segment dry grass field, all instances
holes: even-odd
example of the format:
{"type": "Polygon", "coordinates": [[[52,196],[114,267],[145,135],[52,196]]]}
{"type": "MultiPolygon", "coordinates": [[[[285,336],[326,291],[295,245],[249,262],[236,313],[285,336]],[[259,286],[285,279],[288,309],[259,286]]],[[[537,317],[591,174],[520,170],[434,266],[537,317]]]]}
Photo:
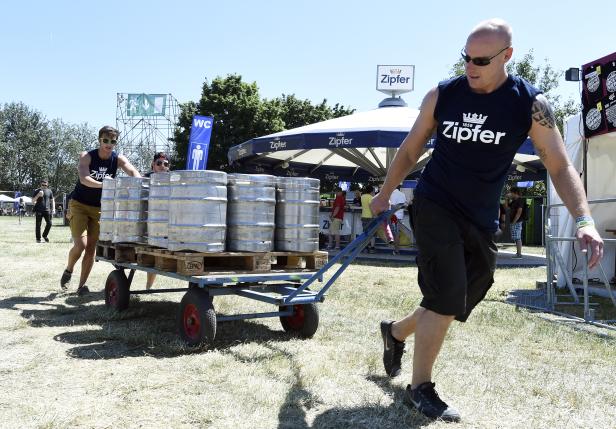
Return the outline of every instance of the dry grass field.
{"type": "MultiPolygon", "coordinates": [[[[508,428],[616,428],[616,337],[614,331],[588,330],[577,324],[558,322],[503,303],[508,290],[535,287],[535,281],[545,279],[544,268],[499,270],[492,290],[466,324],[453,325],[435,371],[435,380],[442,397],[460,410],[463,420],[459,425],[427,420],[401,403],[403,391],[410,378],[411,339],[404,357],[403,375],[393,380],[385,376],[381,361],[382,345],[377,325],[382,318],[400,318],[420,301],[415,267],[351,265],[330,291],[325,302],[319,305],[321,322],[315,337],[304,341],[284,333],[277,318],[220,323],[217,340],[210,346],[189,350],[177,339],[175,318],[181,294],[140,295],[132,298],[129,310],[118,314],[105,307],[102,288],[112,265],[96,262],[89,283],[92,293],[85,297],[59,291],[59,280],[70,244],[67,227],[53,227],[49,244],[35,244],[33,219],[28,218],[19,226],[16,218],[0,217],[0,426],[4,428],[390,428],[419,427],[508,428]]],[[[272,309],[248,299],[224,297],[213,301],[218,313],[229,314],[272,309]]],[[[184,287],[183,282],[159,276],[155,287],[184,287]]],[[[143,288],[146,275],[137,272],[132,286],[143,288]]],[[[77,269],[70,290],[76,288],[77,269]]]]}

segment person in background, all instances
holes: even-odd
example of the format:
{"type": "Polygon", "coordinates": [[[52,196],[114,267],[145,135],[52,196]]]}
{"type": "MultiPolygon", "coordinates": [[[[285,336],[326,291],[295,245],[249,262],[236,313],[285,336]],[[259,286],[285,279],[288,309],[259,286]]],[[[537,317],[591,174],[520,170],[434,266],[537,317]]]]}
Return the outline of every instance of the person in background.
{"type": "MultiPolygon", "coordinates": [[[[150,177],[152,173],[168,172],[170,163],[167,155],[163,152],[159,152],[154,155],[151,165],[151,170],[144,177],[150,177]]],[[[148,272],[146,282],[146,289],[150,290],[154,283],[157,274],[148,272]]]]}
{"type": "MultiPolygon", "coordinates": [[[[391,221],[391,225],[394,241],[394,246],[393,255],[399,255],[400,239],[400,224],[404,217],[404,208],[399,209],[392,216],[391,221]]],[[[394,206],[398,204],[407,204],[406,197],[404,193],[400,189],[402,185],[398,185],[392,193],[390,197],[390,204],[394,206]]]]}
{"type": "Polygon", "coordinates": [[[344,217],[344,213],[346,202],[346,192],[339,188],[336,188],[336,197],[334,201],[330,215],[330,221],[328,245],[327,249],[331,250],[333,246],[333,242],[335,238],[335,246],[334,250],[340,250],[340,230],[341,232],[344,217]]]}
{"type": "Polygon", "coordinates": [[[21,197],[19,198],[18,209],[19,222],[20,224],[23,217],[24,217],[26,213],[26,209],[23,197],[21,197]]]}
{"type": "MultiPolygon", "coordinates": [[[[363,190],[361,196],[361,206],[362,208],[361,219],[363,231],[366,231],[368,224],[372,221],[373,215],[370,205],[372,201],[374,194],[374,187],[369,184],[363,190]]],[[[376,253],[375,242],[375,237],[373,236],[370,240],[367,249],[369,253],[376,253]]]]}
{"type": "Polygon", "coordinates": [[[359,190],[355,190],[354,193],[354,198],[352,202],[352,204],[357,206],[361,206],[361,193],[359,190]]]}
{"type": "Polygon", "coordinates": [[[525,203],[524,199],[521,196],[521,190],[517,187],[512,187],[509,192],[509,196],[511,200],[509,204],[510,212],[510,223],[511,237],[516,246],[516,254],[512,257],[518,259],[523,258],[522,253],[522,239],[521,239],[523,227],[523,214],[525,203]]]}
{"type": "Polygon", "coordinates": [[[46,226],[42,234],[42,238],[45,242],[49,242],[48,235],[52,226],[51,216],[55,215],[55,200],[52,191],[49,189],[47,180],[42,180],[40,188],[36,189],[33,195],[32,201],[34,205],[34,210],[36,219],[35,226],[36,243],[41,243],[41,229],[42,219],[45,219],[46,226]]]}
{"type": "Polygon", "coordinates": [[[77,290],[78,295],[88,294],[89,289],[85,284],[89,276],[94,262],[97,242],[99,237],[100,227],[100,213],[103,179],[107,177],[115,178],[119,166],[128,176],[141,177],[140,174],[124,155],[119,155],[114,151],[119,137],[119,131],[110,126],[105,126],[99,130],[98,148],[80,154],[78,164],[78,173],[79,177],[74,189],[69,203],[67,217],[70,221],[70,227],[73,240],[73,245],[69,252],[67,265],[60,279],[61,289],[66,290],[71,278],[75,264],[83,254],[79,284],[77,290]]]}
{"type": "Polygon", "coordinates": [[[498,227],[497,231],[495,233],[495,238],[499,239],[502,235],[505,228],[506,218],[506,202],[500,199],[499,204],[499,208],[498,227]]]}

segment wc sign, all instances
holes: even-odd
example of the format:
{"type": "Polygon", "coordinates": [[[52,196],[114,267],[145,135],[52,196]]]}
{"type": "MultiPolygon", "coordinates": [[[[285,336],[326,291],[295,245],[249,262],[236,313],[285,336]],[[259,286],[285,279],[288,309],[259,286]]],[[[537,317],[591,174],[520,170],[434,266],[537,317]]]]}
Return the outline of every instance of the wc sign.
{"type": "Polygon", "coordinates": [[[211,134],[214,120],[213,117],[198,116],[194,116],[192,123],[187,156],[186,170],[206,170],[211,134]]]}

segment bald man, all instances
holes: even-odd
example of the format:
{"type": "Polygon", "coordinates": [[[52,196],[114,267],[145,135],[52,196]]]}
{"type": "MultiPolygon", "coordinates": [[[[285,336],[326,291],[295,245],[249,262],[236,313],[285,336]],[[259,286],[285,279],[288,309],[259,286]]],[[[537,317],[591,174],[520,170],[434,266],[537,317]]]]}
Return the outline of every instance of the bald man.
{"type": "Polygon", "coordinates": [[[387,375],[395,378],[401,371],[401,359],[406,338],[415,333],[412,379],[405,392],[405,402],[427,417],[459,422],[460,414],[438,397],[432,378],[432,370],[452,320],[466,321],[474,307],[483,299],[493,282],[497,249],[492,237],[498,226],[499,198],[509,167],[518,148],[530,135],[536,151],[549,173],[558,192],[570,212],[576,219],[578,239],[582,248],[592,250],[589,267],[595,266],[603,255],[603,243],[594,225],[579,176],[569,161],[549,103],[539,90],[521,78],[507,74],[505,65],[512,57],[512,31],[507,23],[499,19],[492,19],[481,23],[472,30],[461,53],[465,66],[465,75],[441,82],[425,96],[417,119],[393,160],[380,193],[372,199],[371,207],[374,214],[388,209],[390,194],[417,162],[429,138],[436,133],[436,146],[416,189],[412,209],[417,247],[418,281],[423,297],[419,308],[399,321],[381,321],[381,329],[384,345],[383,361],[387,375]]]}

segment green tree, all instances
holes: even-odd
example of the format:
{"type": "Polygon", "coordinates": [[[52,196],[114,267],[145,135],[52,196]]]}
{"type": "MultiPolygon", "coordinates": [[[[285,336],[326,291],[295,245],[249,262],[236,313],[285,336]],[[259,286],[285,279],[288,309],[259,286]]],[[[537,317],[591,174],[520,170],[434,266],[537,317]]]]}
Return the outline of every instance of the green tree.
{"type": "Polygon", "coordinates": [[[49,179],[51,188],[55,193],[70,192],[78,179],[77,166],[79,155],[82,151],[94,148],[97,144],[97,131],[86,123],[76,125],[64,123],[61,119],[55,119],[50,122],[51,136],[51,142],[50,171],[53,172],[49,179]]]}
{"type": "MultiPolygon", "coordinates": [[[[556,122],[559,129],[562,135],[564,121],[567,117],[577,113],[579,110],[579,104],[572,99],[562,101],[561,96],[556,94],[555,91],[558,87],[560,78],[564,72],[554,70],[546,58],[543,65],[536,65],[532,49],[519,60],[513,59],[506,66],[508,73],[522,77],[541,90],[551,103],[554,110],[556,122]]],[[[464,61],[461,57],[452,67],[449,73],[450,77],[462,75],[465,73],[464,65],[464,61]]]]}
{"type": "Polygon", "coordinates": [[[50,162],[51,157],[50,142],[50,131],[47,120],[41,113],[30,108],[21,102],[17,103],[13,102],[5,105],[0,111],[0,188],[8,190],[18,190],[24,192],[33,190],[42,180],[50,177],[53,171],[50,162]]]}
{"type": "Polygon", "coordinates": [[[336,104],[333,108],[327,105],[327,100],[323,100],[322,102],[315,106],[308,100],[300,100],[292,94],[288,95],[283,94],[279,99],[282,109],[282,119],[284,123],[284,129],[290,129],[322,121],[347,115],[353,113],[355,109],[348,109],[343,106],[336,104]]]}
{"type": "Polygon", "coordinates": [[[257,84],[243,82],[240,75],[231,74],[223,78],[218,76],[210,83],[206,80],[203,85],[201,97],[198,103],[190,102],[182,104],[179,119],[174,135],[176,153],[174,157],[173,168],[184,168],[185,164],[191,124],[194,115],[214,116],[214,121],[207,167],[216,170],[229,170],[227,158],[228,148],[256,137],[352,113],[353,111],[337,104],[333,107],[328,106],[326,100],[316,106],[312,105],[308,100],[299,100],[293,95],[286,95],[270,100],[260,98],[257,84]]]}

